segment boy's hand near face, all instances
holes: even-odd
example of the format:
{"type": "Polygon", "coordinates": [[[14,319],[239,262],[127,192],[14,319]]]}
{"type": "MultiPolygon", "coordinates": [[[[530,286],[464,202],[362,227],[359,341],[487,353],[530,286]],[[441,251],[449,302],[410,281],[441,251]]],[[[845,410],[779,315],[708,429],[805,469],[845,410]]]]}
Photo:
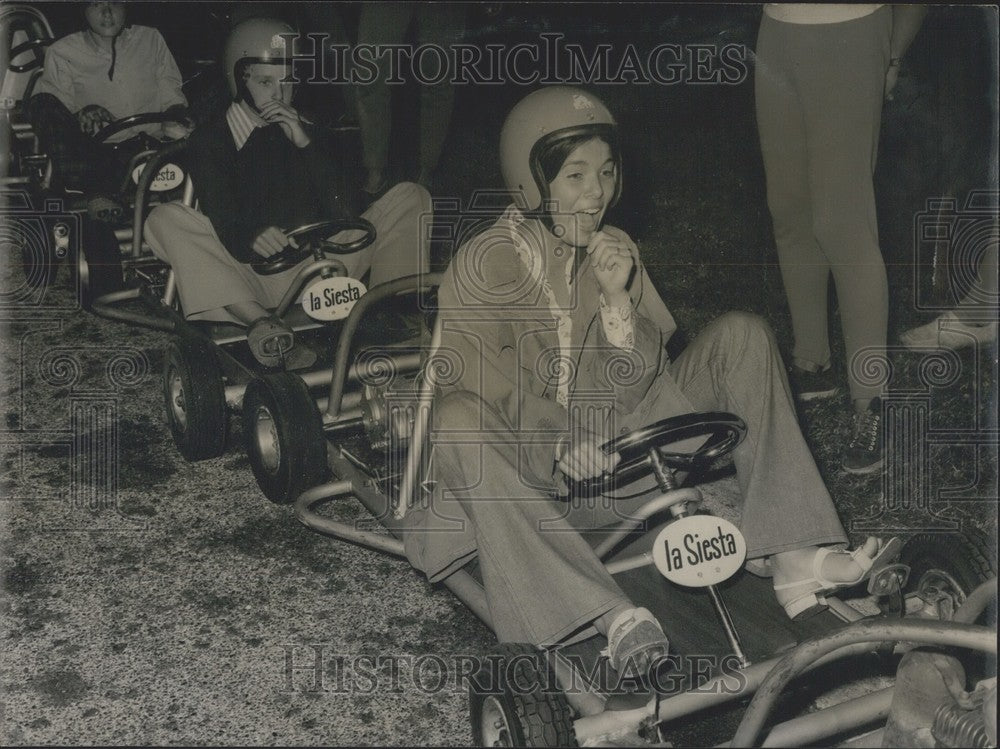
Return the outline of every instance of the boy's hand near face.
{"type": "Polygon", "coordinates": [[[269,123],[279,123],[286,137],[298,148],[303,148],[311,142],[303,127],[303,123],[297,111],[289,105],[277,100],[271,100],[264,104],[259,110],[262,118],[269,123]]]}
{"type": "Polygon", "coordinates": [[[626,288],[634,266],[637,249],[628,235],[618,229],[606,228],[594,234],[589,243],[587,249],[595,275],[608,306],[626,306],[631,303],[626,288]]]}
{"type": "Polygon", "coordinates": [[[295,238],[289,238],[280,228],[271,226],[264,229],[255,239],[252,246],[253,251],[265,258],[268,258],[282,251],[289,245],[295,248],[299,248],[295,238]]]}

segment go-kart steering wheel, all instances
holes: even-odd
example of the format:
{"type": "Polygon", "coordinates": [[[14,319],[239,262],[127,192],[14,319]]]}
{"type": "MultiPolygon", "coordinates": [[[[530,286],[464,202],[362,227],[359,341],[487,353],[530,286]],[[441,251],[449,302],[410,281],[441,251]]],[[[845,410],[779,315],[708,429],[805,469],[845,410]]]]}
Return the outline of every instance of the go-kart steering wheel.
{"type": "Polygon", "coordinates": [[[11,73],[24,73],[42,67],[44,60],[44,54],[42,50],[51,44],[54,40],[50,38],[38,37],[39,38],[30,39],[19,44],[9,51],[9,58],[8,68],[11,73]],[[15,64],[13,61],[27,51],[33,51],[34,55],[29,62],[21,64],[15,64]]]}
{"type": "Polygon", "coordinates": [[[127,129],[143,125],[170,122],[180,122],[187,117],[176,112],[166,111],[162,112],[156,112],[140,113],[119,119],[110,123],[97,132],[93,137],[96,142],[104,142],[113,135],[127,129]]]}
{"type": "Polygon", "coordinates": [[[295,239],[299,247],[291,246],[267,258],[261,258],[251,263],[251,267],[260,275],[272,275],[294,267],[310,256],[318,253],[340,255],[356,252],[370,245],[376,238],[376,230],[370,222],[361,218],[322,221],[303,225],[285,235],[291,239],[295,239]],[[364,232],[359,238],[349,242],[332,242],[326,238],[346,230],[355,230],[364,232]]]}
{"type": "Polygon", "coordinates": [[[573,493],[586,496],[607,491],[626,485],[647,474],[656,471],[659,465],[689,472],[728,453],[740,443],[746,434],[746,423],[738,416],[723,412],[704,412],[679,415],[664,419],[606,442],[600,447],[606,454],[619,453],[620,461],[612,473],[572,483],[573,493]],[[707,437],[706,441],[692,452],[670,452],[660,448],[695,437],[707,437]]]}

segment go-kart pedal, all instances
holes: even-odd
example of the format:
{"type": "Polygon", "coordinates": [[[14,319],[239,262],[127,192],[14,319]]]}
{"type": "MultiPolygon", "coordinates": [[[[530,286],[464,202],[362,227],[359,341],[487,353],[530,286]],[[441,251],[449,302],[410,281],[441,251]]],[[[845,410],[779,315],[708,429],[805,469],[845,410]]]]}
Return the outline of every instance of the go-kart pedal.
{"type": "Polygon", "coordinates": [[[294,371],[308,367],[315,363],[317,357],[314,351],[303,345],[296,345],[293,331],[285,322],[275,316],[268,316],[255,321],[247,330],[247,340],[251,352],[260,364],[273,368],[283,364],[285,369],[294,371]]]}

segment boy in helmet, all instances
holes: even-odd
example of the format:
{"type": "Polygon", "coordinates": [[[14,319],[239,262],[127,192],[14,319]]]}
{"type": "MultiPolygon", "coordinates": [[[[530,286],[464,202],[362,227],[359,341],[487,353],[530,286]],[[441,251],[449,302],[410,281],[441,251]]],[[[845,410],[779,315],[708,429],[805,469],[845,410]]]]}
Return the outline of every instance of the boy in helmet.
{"type": "Polygon", "coordinates": [[[503,126],[500,147],[504,181],[519,198],[492,227],[459,249],[438,292],[442,353],[456,365],[438,381],[429,505],[412,509],[406,541],[409,558],[433,580],[442,579],[478,555],[493,626],[500,640],[550,646],[590,625],[607,638],[610,664],[620,672],[632,663],[642,671],[668,648],[660,622],[628,599],[580,533],[628,516],[650,498],[645,486],[628,486],[611,506],[567,505],[552,498],[567,493],[565,479],[582,480],[613,470],[619,458],[599,449],[606,440],[674,415],[695,411],[733,411],[746,421],[749,435],[733,453],[743,499],[742,528],[751,562],[773,574],[776,599],[793,619],[823,608],[826,593],[862,580],[881,551],[875,538],[853,553],[830,550],[848,539],[801,434],[773,334],[760,319],[744,313],[728,314],[712,323],[674,363],[664,349],[676,325],[651,283],[628,234],[604,223],[604,215],[622,193],[621,164],[615,120],[600,100],[580,89],[560,86],[539,89],[516,105],[503,126]]]}
{"type": "MultiPolygon", "coordinates": [[[[316,356],[308,349],[295,346],[290,326],[271,314],[296,276],[299,266],[274,275],[258,275],[249,264],[256,259],[270,257],[296,242],[285,233],[307,223],[354,216],[343,173],[322,131],[303,119],[293,105],[286,54],[294,31],[281,21],[255,18],[240,23],[231,33],[225,47],[224,64],[233,101],[224,116],[200,129],[189,139],[188,156],[200,211],[175,202],[155,208],[146,222],[146,236],[155,253],[175,270],[181,302],[188,319],[246,324],[251,352],[265,366],[276,366],[282,359],[291,368],[307,367],[316,356]]],[[[399,184],[362,214],[374,225],[378,237],[368,248],[340,257],[352,277],[359,278],[368,272],[373,285],[428,269],[426,241],[421,235],[419,219],[430,211],[430,194],[415,184],[399,184]]]]}
{"type": "Polygon", "coordinates": [[[53,161],[53,180],[58,186],[86,190],[90,197],[88,207],[95,218],[119,209],[114,196],[130,158],[146,145],[136,132],[175,138],[184,137],[191,129],[186,116],[187,101],[181,90],[181,74],[160,33],[154,28],[127,24],[124,2],[95,2],[86,4],[84,14],[88,29],[68,35],[53,44],[46,52],[43,72],[28,103],[28,115],[53,161]],[[110,123],[135,114],[176,110],[177,122],[131,128],[109,136],[107,144],[99,143],[92,137],[110,123]]]}

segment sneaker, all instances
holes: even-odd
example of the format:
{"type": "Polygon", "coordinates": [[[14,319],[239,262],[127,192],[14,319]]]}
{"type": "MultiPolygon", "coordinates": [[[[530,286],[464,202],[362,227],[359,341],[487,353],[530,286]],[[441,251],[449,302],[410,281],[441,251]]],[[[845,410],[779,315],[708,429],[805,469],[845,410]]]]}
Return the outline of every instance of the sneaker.
{"type": "Polygon", "coordinates": [[[997,331],[996,321],[983,323],[967,323],[959,319],[954,311],[949,310],[931,322],[900,334],[900,340],[908,349],[949,349],[956,350],[961,348],[988,344],[996,341],[997,331]]]}
{"type": "Polygon", "coordinates": [[[854,474],[867,474],[879,469],[883,466],[884,429],[880,397],[875,397],[864,412],[855,412],[853,416],[852,436],[843,456],[842,465],[845,471],[854,474]]]}
{"type": "Polygon", "coordinates": [[[795,397],[802,402],[833,397],[840,391],[837,379],[829,365],[825,368],[814,371],[808,371],[792,364],[788,369],[788,377],[790,386],[795,397]]]}
{"type": "Polygon", "coordinates": [[[669,643],[660,624],[647,608],[631,608],[619,614],[608,629],[608,646],[605,652],[609,659],[611,666],[620,674],[632,674],[645,675],[653,664],[667,655],[669,643]]]}

